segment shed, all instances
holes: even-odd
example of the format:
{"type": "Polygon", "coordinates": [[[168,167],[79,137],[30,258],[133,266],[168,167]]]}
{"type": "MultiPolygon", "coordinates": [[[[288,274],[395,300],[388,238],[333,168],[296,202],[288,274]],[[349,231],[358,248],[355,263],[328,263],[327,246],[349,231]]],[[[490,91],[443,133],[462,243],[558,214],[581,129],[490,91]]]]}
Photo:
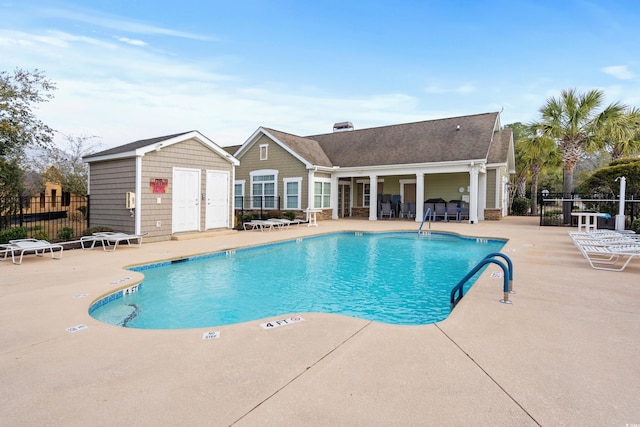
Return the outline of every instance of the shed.
{"type": "Polygon", "coordinates": [[[127,233],[146,234],[145,241],[162,241],[186,233],[202,232],[215,229],[233,228],[233,184],[235,177],[235,167],[240,163],[235,157],[196,130],[183,133],[136,141],[86,156],[82,159],[89,164],[89,186],[90,206],[89,227],[106,226],[127,233]]]}

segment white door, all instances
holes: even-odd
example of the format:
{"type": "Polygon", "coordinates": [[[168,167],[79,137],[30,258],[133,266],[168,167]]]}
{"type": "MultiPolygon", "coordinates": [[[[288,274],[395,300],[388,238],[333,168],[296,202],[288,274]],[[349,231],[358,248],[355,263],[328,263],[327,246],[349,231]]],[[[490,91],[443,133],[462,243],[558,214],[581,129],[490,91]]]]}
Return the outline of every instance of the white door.
{"type": "Polygon", "coordinates": [[[207,170],[206,181],[206,229],[219,228],[225,228],[229,227],[229,195],[230,191],[229,184],[229,172],[219,171],[207,170]]]}
{"type": "Polygon", "coordinates": [[[173,175],[172,232],[195,231],[199,231],[200,217],[200,169],[173,168],[173,175]]]}

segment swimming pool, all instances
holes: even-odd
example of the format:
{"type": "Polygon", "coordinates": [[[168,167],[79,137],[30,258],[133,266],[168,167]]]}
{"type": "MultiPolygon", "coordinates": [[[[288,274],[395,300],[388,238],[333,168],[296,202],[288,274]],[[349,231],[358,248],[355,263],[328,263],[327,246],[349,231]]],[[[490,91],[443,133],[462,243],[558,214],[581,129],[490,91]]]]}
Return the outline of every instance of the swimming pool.
{"type": "MultiPolygon", "coordinates": [[[[145,279],[139,286],[114,293],[93,303],[88,312],[95,318],[110,324],[143,329],[178,329],[228,325],[292,313],[314,312],[333,313],[392,324],[417,325],[439,322],[450,314],[449,298],[451,289],[487,254],[499,251],[506,242],[502,240],[473,238],[443,233],[431,233],[421,236],[414,232],[375,233],[343,232],[223,252],[131,268],[144,273],[145,279]]],[[[475,280],[475,276],[465,287],[465,293],[475,280]]]]}

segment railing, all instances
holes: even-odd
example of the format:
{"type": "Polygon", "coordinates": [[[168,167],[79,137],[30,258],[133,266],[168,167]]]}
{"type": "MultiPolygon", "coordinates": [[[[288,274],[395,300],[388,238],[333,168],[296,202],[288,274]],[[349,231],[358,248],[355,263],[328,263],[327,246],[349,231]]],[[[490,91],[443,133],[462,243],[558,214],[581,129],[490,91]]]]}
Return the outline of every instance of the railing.
{"type": "MultiPolygon", "coordinates": [[[[418,232],[418,234],[421,234],[424,223],[430,215],[430,208],[427,208],[424,215],[420,226],[418,232]]],[[[431,222],[429,219],[429,229],[431,229],[431,222]]]]}
{"type": "MultiPolygon", "coordinates": [[[[606,213],[611,215],[611,219],[602,218],[598,220],[598,228],[607,229],[615,229],[615,216],[619,211],[619,199],[606,199],[590,197],[586,196],[582,197],[577,194],[571,194],[570,197],[563,198],[561,194],[547,194],[539,193],[538,197],[539,205],[540,226],[575,226],[577,219],[571,216],[571,212],[577,211],[588,211],[606,213]]],[[[625,215],[626,223],[625,227],[629,228],[634,219],[640,218],[640,200],[632,195],[628,194],[625,201],[625,215]]]]}
{"type": "Polygon", "coordinates": [[[89,197],[70,194],[63,192],[61,196],[22,196],[0,197],[0,234],[14,238],[20,238],[24,237],[41,239],[55,242],[68,240],[79,237],[87,228],[89,213],[89,197]]]}
{"type": "Polygon", "coordinates": [[[261,217],[265,211],[270,211],[281,210],[280,196],[251,196],[247,197],[241,196],[234,196],[235,209],[242,215],[244,215],[245,211],[259,211],[261,217]]]}
{"type": "Polygon", "coordinates": [[[513,284],[513,265],[509,257],[501,253],[491,253],[484,258],[455,286],[453,288],[450,295],[450,301],[451,309],[453,309],[462,298],[464,284],[474,276],[481,268],[490,263],[496,264],[502,268],[503,272],[504,284],[503,288],[504,294],[504,298],[499,301],[506,304],[510,304],[512,303],[509,299],[509,294],[515,294],[512,288],[513,284]],[[501,257],[506,261],[507,265],[506,265],[494,257],[501,257]]]}

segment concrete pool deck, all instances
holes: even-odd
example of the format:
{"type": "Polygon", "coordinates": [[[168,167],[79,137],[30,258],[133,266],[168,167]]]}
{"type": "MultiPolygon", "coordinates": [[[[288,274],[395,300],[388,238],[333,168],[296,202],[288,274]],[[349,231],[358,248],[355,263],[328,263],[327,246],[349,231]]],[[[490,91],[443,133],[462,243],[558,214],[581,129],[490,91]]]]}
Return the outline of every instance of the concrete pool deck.
{"type": "Polygon", "coordinates": [[[515,270],[513,305],[501,304],[503,280],[491,274],[501,269],[491,264],[447,319],[437,324],[420,326],[394,326],[334,315],[316,313],[285,313],[267,320],[277,320],[292,314],[301,315],[306,321],[266,331],[258,325],[264,320],[229,326],[185,330],[152,331],[121,328],[97,322],[86,313],[92,300],[142,278],[141,274],[122,270],[124,266],[340,230],[371,231],[418,229],[414,222],[347,220],[319,222],[319,227],[300,227],[270,232],[248,231],[187,240],[143,244],[141,248],[119,247],[116,252],[65,250],[61,261],[27,255],[20,266],[0,261],[0,424],[10,426],[112,426],[116,425],[291,426],[555,425],[618,426],[640,424],[640,260],[633,260],[623,272],[593,270],[568,237],[569,227],[538,227],[538,218],[509,217],[499,221],[484,221],[478,224],[433,223],[431,231],[451,231],[465,235],[510,239],[502,251],[513,260],[515,270]],[[204,340],[203,333],[219,330],[220,338],[204,340]],[[81,324],[88,328],[70,334],[66,329],[81,324]]]}

